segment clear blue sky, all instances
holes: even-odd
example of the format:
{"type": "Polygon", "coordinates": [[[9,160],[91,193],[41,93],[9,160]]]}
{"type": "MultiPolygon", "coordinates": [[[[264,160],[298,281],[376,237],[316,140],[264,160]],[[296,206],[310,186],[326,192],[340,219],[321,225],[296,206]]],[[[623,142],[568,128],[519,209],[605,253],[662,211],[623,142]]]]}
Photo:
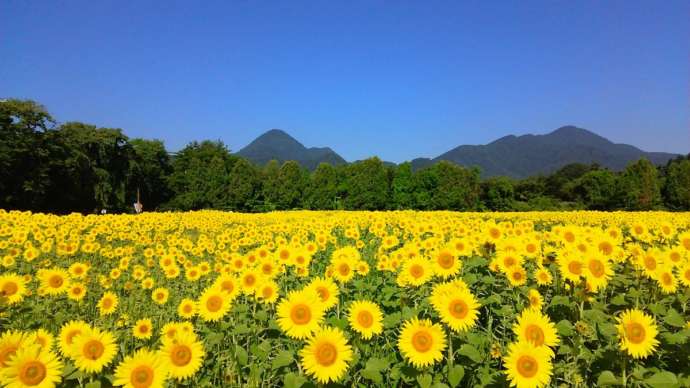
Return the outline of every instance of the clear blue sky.
{"type": "Polygon", "coordinates": [[[545,133],[568,123],[589,129],[615,141],[629,143],[650,151],[690,152],[690,1],[395,1],[108,1],[39,1],[5,0],[0,3],[0,97],[31,98],[43,103],[60,122],[78,120],[102,126],[120,127],[131,137],[162,138],[169,149],[177,150],[191,140],[222,139],[234,152],[271,127],[284,129],[307,146],[331,146],[349,161],[375,155],[397,162],[421,156],[436,156],[459,144],[482,144],[508,134],[545,133]]]}

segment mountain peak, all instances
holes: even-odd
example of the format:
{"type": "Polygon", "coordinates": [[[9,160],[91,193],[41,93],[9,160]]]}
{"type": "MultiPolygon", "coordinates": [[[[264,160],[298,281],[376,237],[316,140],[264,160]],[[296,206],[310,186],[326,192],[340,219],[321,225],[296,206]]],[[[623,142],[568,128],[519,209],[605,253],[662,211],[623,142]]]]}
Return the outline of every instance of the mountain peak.
{"type": "Polygon", "coordinates": [[[240,150],[237,154],[248,159],[253,162],[259,164],[264,164],[272,160],[276,160],[280,162],[291,160],[296,161],[308,169],[315,169],[318,164],[322,162],[326,162],[334,165],[346,163],[344,159],[328,147],[322,148],[313,147],[308,149],[301,143],[290,135],[285,131],[280,129],[271,129],[259,136],[249,144],[240,150]]]}

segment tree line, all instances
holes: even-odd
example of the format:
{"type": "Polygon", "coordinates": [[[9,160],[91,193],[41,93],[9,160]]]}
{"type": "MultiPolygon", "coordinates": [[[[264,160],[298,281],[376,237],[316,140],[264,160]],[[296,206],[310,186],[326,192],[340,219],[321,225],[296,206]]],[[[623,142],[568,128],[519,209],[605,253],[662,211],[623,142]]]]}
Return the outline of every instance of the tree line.
{"type": "Polygon", "coordinates": [[[394,210],[398,209],[471,211],[478,210],[508,211],[590,209],[595,210],[690,210],[690,155],[677,158],[658,168],[644,158],[633,162],[622,172],[613,172],[598,165],[570,164],[549,175],[517,180],[504,177],[481,179],[480,170],[443,162],[414,172],[409,162],[390,167],[375,157],[341,166],[322,163],[313,171],[308,171],[292,160],[279,164],[276,160],[261,167],[233,154],[221,141],[192,142],[177,153],[169,154],[161,140],[129,139],[121,129],[99,127],[78,122],[57,123],[44,107],[31,100],[8,99],[0,102],[0,208],[59,213],[79,212],[90,213],[105,209],[110,212],[131,212],[138,192],[146,210],[193,210],[209,208],[250,212],[297,209],[394,210]]]}

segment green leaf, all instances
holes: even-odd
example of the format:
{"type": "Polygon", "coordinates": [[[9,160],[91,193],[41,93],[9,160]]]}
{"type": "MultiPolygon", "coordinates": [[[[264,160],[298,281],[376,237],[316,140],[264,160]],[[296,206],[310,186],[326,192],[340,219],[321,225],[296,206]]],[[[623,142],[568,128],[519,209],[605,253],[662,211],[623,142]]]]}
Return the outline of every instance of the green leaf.
{"type": "Polygon", "coordinates": [[[611,371],[606,370],[602,372],[599,376],[597,380],[597,385],[599,386],[614,385],[622,385],[622,379],[617,378],[611,371]]]}
{"type": "Polygon", "coordinates": [[[272,364],[272,369],[278,369],[278,368],[290,365],[293,361],[294,359],[293,355],[294,356],[292,351],[285,350],[278,353],[276,357],[273,359],[272,364]]]}
{"type": "Polygon", "coordinates": [[[627,303],[623,294],[618,294],[618,295],[611,299],[610,304],[614,305],[615,306],[623,306],[627,305],[627,303]]]}
{"type": "Polygon", "coordinates": [[[255,318],[259,321],[265,321],[268,319],[268,315],[266,311],[261,310],[257,312],[256,311],[255,318]]]}
{"type": "Polygon", "coordinates": [[[285,374],[283,383],[285,388],[298,388],[300,387],[307,381],[305,377],[291,372],[289,373],[285,374]]]}
{"type": "Polygon", "coordinates": [[[100,388],[101,386],[101,385],[100,381],[92,381],[94,382],[90,382],[85,385],[85,388],[100,388]]]}
{"type": "Polygon", "coordinates": [[[233,334],[238,335],[242,335],[250,333],[251,329],[250,331],[249,327],[243,324],[239,324],[241,325],[236,325],[232,331],[233,334]]]}
{"type": "Polygon", "coordinates": [[[385,328],[392,328],[398,325],[398,324],[401,320],[401,313],[399,312],[395,312],[397,313],[392,313],[385,316],[382,322],[385,328]]]}
{"type": "Polygon", "coordinates": [[[389,364],[389,362],[385,359],[373,357],[366,362],[365,370],[366,369],[374,371],[379,372],[388,368],[389,364]]]}
{"type": "Polygon", "coordinates": [[[568,297],[560,295],[557,295],[553,297],[551,301],[550,306],[557,306],[559,305],[568,306],[572,303],[568,297]]]}
{"type": "Polygon", "coordinates": [[[459,365],[455,365],[449,370],[448,375],[448,381],[451,387],[457,387],[460,382],[464,376],[465,371],[463,367],[459,365]]]}
{"type": "Polygon", "coordinates": [[[463,344],[458,351],[458,354],[465,356],[471,360],[478,363],[482,360],[482,357],[480,353],[474,346],[466,344],[463,344]]]}
{"type": "Polygon", "coordinates": [[[377,384],[382,384],[383,380],[382,375],[378,371],[366,368],[360,371],[360,375],[364,378],[369,380],[377,384]]]}
{"type": "Polygon", "coordinates": [[[243,366],[247,364],[248,360],[248,354],[246,350],[238,345],[235,348],[235,356],[239,365],[243,366]]]}
{"type": "Polygon", "coordinates": [[[644,380],[644,382],[653,388],[668,388],[679,387],[679,383],[676,376],[672,373],[667,371],[659,372],[644,380]]]}
{"type": "Polygon", "coordinates": [[[563,319],[565,320],[562,320],[556,324],[556,328],[559,334],[559,335],[564,336],[566,337],[571,336],[574,334],[574,329],[572,324],[569,320],[563,319]]]}
{"type": "Polygon", "coordinates": [[[423,375],[419,375],[416,379],[419,384],[420,388],[430,388],[433,381],[432,376],[428,374],[424,374],[423,375]]]}
{"type": "Polygon", "coordinates": [[[670,308],[666,314],[664,318],[664,322],[671,326],[679,328],[683,328],[686,327],[686,322],[680,314],[679,312],[672,308],[670,308]]]}

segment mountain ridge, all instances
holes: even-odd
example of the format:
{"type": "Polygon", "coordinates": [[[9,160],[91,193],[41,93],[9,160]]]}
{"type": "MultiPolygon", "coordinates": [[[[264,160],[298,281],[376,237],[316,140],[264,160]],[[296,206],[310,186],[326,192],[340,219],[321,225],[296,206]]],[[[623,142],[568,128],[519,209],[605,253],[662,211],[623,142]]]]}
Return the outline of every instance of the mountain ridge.
{"type": "MultiPolygon", "coordinates": [[[[659,152],[647,152],[628,144],[614,143],[602,136],[588,130],[571,125],[566,125],[546,134],[507,135],[482,145],[460,145],[433,158],[415,158],[410,161],[414,170],[426,167],[443,160],[469,167],[476,166],[481,169],[483,178],[501,175],[516,178],[524,178],[530,176],[550,173],[567,164],[574,163],[596,163],[613,170],[622,170],[632,161],[645,157],[657,165],[666,163],[670,159],[674,158],[678,154],[659,152]]],[[[282,162],[293,159],[311,171],[323,162],[335,165],[346,164],[346,160],[329,147],[306,147],[283,130],[270,129],[236,153],[260,165],[274,159],[282,162]]]]}

